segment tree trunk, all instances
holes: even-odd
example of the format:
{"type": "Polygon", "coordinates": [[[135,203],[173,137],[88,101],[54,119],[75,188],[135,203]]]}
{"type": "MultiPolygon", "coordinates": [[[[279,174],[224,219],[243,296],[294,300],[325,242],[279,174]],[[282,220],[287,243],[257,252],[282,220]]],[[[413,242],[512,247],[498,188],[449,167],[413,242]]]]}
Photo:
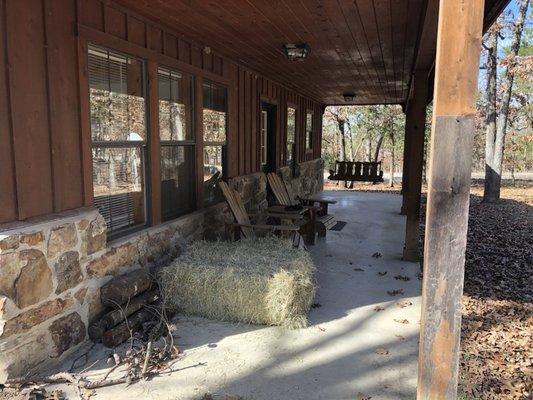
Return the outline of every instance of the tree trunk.
{"type": "Polygon", "coordinates": [[[345,123],[343,120],[339,120],[338,123],[339,128],[341,135],[341,143],[342,151],[343,161],[347,161],[346,145],[345,130],[345,123]]]}
{"type": "Polygon", "coordinates": [[[486,64],[487,68],[486,89],[486,120],[485,118],[486,130],[485,161],[484,201],[490,202],[495,201],[498,199],[497,188],[499,185],[499,177],[496,173],[494,167],[494,150],[496,134],[496,123],[497,115],[496,111],[497,91],[497,53],[499,29],[492,29],[489,33],[488,40],[486,45],[487,53],[488,51],[486,64]]]}
{"type": "Polygon", "coordinates": [[[364,137],[360,139],[359,143],[355,149],[354,154],[354,161],[358,154],[364,142],[364,137]]]}
{"type": "Polygon", "coordinates": [[[347,124],[348,126],[349,138],[349,142],[350,156],[350,160],[353,161],[355,160],[355,154],[354,143],[351,126],[348,122],[347,124]]]}
{"type": "Polygon", "coordinates": [[[516,61],[516,57],[519,51],[526,13],[528,8],[529,0],[520,0],[519,10],[516,18],[512,40],[511,49],[509,56],[511,60],[504,73],[502,84],[504,91],[502,95],[500,107],[497,114],[496,127],[496,134],[494,142],[494,149],[492,163],[491,167],[494,175],[489,190],[485,190],[484,196],[484,200],[488,202],[494,202],[500,199],[501,178],[505,139],[508,121],[509,106],[511,97],[514,78],[514,74],[513,65],[516,61]]]}
{"type": "Polygon", "coordinates": [[[382,144],[384,138],[384,134],[380,132],[380,136],[378,138],[375,151],[374,152],[374,157],[373,161],[376,162],[377,162],[379,158],[379,154],[382,144]]]}

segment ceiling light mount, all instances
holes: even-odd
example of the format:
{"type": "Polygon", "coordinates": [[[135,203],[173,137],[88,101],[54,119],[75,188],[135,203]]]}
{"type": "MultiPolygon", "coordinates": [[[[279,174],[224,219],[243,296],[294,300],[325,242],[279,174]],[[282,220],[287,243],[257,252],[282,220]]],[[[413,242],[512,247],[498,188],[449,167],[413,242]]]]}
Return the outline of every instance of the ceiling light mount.
{"type": "Polygon", "coordinates": [[[308,44],[304,43],[289,43],[284,45],[284,51],[288,59],[292,61],[304,61],[310,53],[310,48],[308,44]]]}
{"type": "Polygon", "coordinates": [[[352,103],[354,102],[356,97],[354,93],[343,93],[344,101],[348,103],[352,103]]]}

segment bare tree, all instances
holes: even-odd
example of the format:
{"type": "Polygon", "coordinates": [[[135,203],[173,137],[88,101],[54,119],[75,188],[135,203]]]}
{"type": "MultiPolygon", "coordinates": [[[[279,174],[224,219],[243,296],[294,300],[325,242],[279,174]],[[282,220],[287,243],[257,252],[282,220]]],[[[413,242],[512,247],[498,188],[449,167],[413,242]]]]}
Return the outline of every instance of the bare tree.
{"type": "MultiPolygon", "coordinates": [[[[500,195],[501,179],[505,139],[508,122],[509,106],[512,92],[514,77],[514,64],[520,48],[525,19],[529,3],[529,0],[519,0],[519,8],[514,25],[510,51],[501,84],[502,92],[500,104],[494,123],[496,127],[496,131],[493,139],[487,127],[487,133],[486,158],[486,170],[491,171],[485,177],[484,201],[489,202],[499,201],[500,195]]],[[[487,107],[496,109],[496,98],[493,94],[490,80],[497,77],[491,76],[488,71],[487,80],[487,85],[493,105],[487,107]]],[[[494,36],[492,32],[490,33],[489,47],[494,39],[494,57],[496,57],[498,35],[494,36]]],[[[486,98],[489,99],[489,93],[486,98]]]]}
{"type": "Polygon", "coordinates": [[[338,123],[339,129],[341,136],[341,145],[342,151],[343,161],[347,161],[346,145],[345,126],[345,121],[342,119],[337,119],[338,123]]]}
{"type": "Polygon", "coordinates": [[[485,184],[484,194],[485,198],[490,197],[491,189],[497,186],[498,175],[496,177],[495,169],[493,164],[494,160],[494,152],[496,133],[497,112],[496,108],[497,94],[497,57],[498,39],[500,32],[500,27],[497,22],[491,29],[488,34],[487,41],[483,45],[487,52],[486,71],[486,99],[485,122],[486,127],[485,160],[485,184]]]}
{"type": "Polygon", "coordinates": [[[384,134],[381,130],[378,134],[378,135],[375,152],[374,153],[374,157],[373,161],[376,162],[377,162],[379,158],[379,154],[384,138],[385,135],[384,134]]]}

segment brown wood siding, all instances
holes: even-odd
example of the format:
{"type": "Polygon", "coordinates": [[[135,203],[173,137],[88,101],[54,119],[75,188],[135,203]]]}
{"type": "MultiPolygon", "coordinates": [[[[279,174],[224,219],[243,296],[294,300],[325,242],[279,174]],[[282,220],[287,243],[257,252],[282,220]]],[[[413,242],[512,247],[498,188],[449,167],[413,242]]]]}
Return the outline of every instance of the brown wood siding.
{"type": "Polygon", "coordinates": [[[300,162],[320,156],[320,133],[322,104],[305,97],[225,57],[210,48],[208,52],[182,35],[110,1],[90,0],[2,0],[0,11],[0,145],[0,223],[62,211],[92,204],[92,168],[90,142],[90,124],[86,59],[87,44],[92,42],[197,76],[227,86],[228,100],[227,176],[233,176],[256,172],[260,170],[259,137],[259,111],[262,98],[277,106],[276,141],[276,160],[279,167],[284,163],[287,101],[297,107],[297,158],[300,162]],[[311,108],[315,114],[315,145],[312,154],[304,151],[305,111],[311,108]]]}
{"type": "Polygon", "coordinates": [[[9,91],[7,79],[8,69],[7,70],[5,40],[6,36],[5,11],[4,3],[0,3],[3,7],[0,7],[0,108],[0,158],[1,162],[0,169],[0,223],[17,219],[17,204],[15,182],[15,175],[11,129],[11,116],[9,100],[9,91]]]}
{"type": "Polygon", "coordinates": [[[287,133],[286,129],[287,123],[286,112],[288,105],[295,106],[297,110],[296,132],[297,156],[298,163],[321,157],[321,150],[320,146],[323,108],[322,104],[311,100],[298,94],[291,90],[241,66],[238,66],[238,117],[239,168],[237,172],[239,175],[252,173],[260,171],[259,124],[259,114],[261,101],[277,106],[276,126],[276,162],[278,168],[284,166],[287,133]],[[314,139],[312,152],[305,152],[305,112],[310,109],[314,115],[314,139]]]}
{"type": "Polygon", "coordinates": [[[54,202],[56,211],[75,208],[82,204],[82,169],[79,151],[81,147],[79,131],[80,126],[78,101],[79,95],[77,80],[78,75],[77,41],[74,35],[76,16],[76,5],[70,0],[45,0],[46,14],[47,50],[48,72],[49,104],[52,150],[52,158],[54,189],[54,202]]]}
{"type": "Polygon", "coordinates": [[[51,149],[45,42],[45,33],[43,9],[41,2],[33,1],[7,1],[6,6],[7,54],[9,69],[10,102],[12,119],[13,149],[16,167],[16,181],[18,204],[18,214],[21,219],[54,211],[53,202],[53,176],[51,158],[51,149]]]}

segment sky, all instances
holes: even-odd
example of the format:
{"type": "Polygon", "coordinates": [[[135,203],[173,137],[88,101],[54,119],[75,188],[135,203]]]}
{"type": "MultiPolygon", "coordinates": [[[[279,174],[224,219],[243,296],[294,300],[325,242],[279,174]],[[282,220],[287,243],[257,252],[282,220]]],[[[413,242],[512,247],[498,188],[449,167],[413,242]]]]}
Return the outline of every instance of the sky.
{"type": "MultiPolygon", "coordinates": [[[[505,9],[504,13],[510,13],[514,16],[516,16],[518,9],[519,0],[512,0],[505,9]]],[[[478,81],[478,85],[480,88],[485,86],[485,71],[482,67],[485,62],[485,58],[481,56],[480,63],[480,71],[478,81]]],[[[500,56],[503,51],[503,49],[510,46],[512,40],[510,36],[509,36],[499,40],[498,47],[499,45],[498,52],[500,56]]],[[[530,3],[526,18],[526,25],[530,27],[533,23],[531,17],[531,3],[530,3]]]]}

